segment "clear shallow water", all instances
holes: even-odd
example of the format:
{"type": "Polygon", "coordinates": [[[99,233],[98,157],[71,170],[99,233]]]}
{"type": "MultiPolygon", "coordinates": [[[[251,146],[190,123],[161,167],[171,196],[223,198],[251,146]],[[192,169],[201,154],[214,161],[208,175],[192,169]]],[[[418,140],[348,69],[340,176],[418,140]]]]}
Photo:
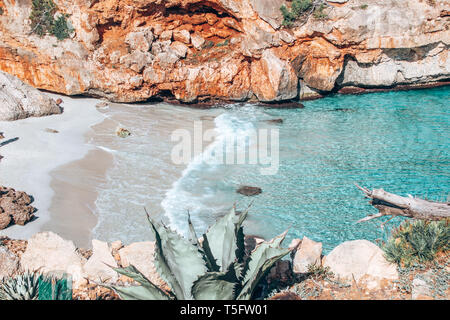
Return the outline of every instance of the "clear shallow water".
{"type": "MultiPolygon", "coordinates": [[[[383,236],[379,220],[358,224],[354,221],[377,211],[368,205],[361,192],[354,186],[355,182],[370,188],[382,188],[393,193],[419,195],[438,200],[447,200],[450,187],[450,132],[450,87],[436,89],[372,94],[353,96],[336,96],[304,103],[307,108],[296,110],[282,110],[258,108],[250,105],[213,110],[198,110],[169,106],[116,107],[105,111],[112,122],[121,124],[133,132],[133,137],[117,140],[107,127],[98,129],[92,143],[108,148],[115,154],[115,166],[108,171],[108,183],[100,187],[97,202],[99,224],[93,233],[95,237],[110,241],[120,239],[126,242],[146,240],[151,236],[142,213],[144,205],[182,234],[186,232],[187,209],[191,213],[196,230],[200,233],[236,201],[241,209],[254,200],[246,226],[246,233],[270,238],[289,228],[287,241],[305,236],[323,242],[325,253],[341,242],[354,239],[376,240],[383,236]],[[215,127],[219,137],[206,150],[219,149],[221,139],[236,137],[239,145],[246,146],[240,139],[251,128],[278,128],[280,140],[280,166],[277,175],[260,175],[259,165],[234,165],[208,164],[196,158],[187,166],[171,164],[170,153],[175,143],[170,141],[170,133],[177,128],[192,130],[194,120],[206,119],[215,117],[214,121],[204,121],[206,126],[215,127]],[[240,184],[262,187],[263,193],[250,199],[234,192],[240,184]],[[263,119],[283,118],[283,124],[267,124],[263,119]]],[[[395,219],[389,225],[395,225],[400,221],[395,219]]]]}

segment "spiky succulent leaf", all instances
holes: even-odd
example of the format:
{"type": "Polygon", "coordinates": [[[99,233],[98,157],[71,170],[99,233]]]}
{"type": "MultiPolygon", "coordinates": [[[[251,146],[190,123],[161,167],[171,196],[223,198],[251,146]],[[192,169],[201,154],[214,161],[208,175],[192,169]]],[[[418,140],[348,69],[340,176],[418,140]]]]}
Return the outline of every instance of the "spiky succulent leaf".
{"type": "Polygon", "coordinates": [[[291,249],[280,248],[280,245],[286,235],[287,231],[282,234],[269,241],[266,241],[258,245],[251,254],[248,262],[247,269],[243,282],[243,287],[237,299],[240,300],[247,300],[251,299],[253,293],[258,283],[268,270],[279,260],[289,253],[291,249]]]}
{"type": "Polygon", "coordinates": [[[190,238],[189,239],[193,245],[195,245],[198,247],[200,247],[196,233],[193,225],[191,220],[189,212],[188,213],[188,220],[189,234],[190,238]]]}
{"type": "Polygon", "coordinates": [[[209,272],[200,277],[196,282],[195,280],[192,290],[193,297],[197,300],[234,300],[236,297],[236,288],[238,281],[233,264],[232,264],[227,272],[209,272]]]}
{"type": "Polygon", "coordinates": [[[239,231],[249,211],[247,210],[238,215],[236,214],[235,207],[233,207],[230,212],[220,219],[211,227],[208,230],[204,236],[204,241],[206,241],[212,255],[216,260],[217,264],[222,272],[226,271],[232,263],[243,258],[244,257],[237,257],[237,253],[242,253],[243,239],[240,235],[239,231]]]}
{"type": "Polygon", "coordinates": [[[20,274],[12,278],[8,278],[4,279],[0,282],[0,300],[34,300],[38,299],[39,285],[39,280],[40,274],[27,272],[26,273],[20,274]]]}
{"type": "Polygon", "coordinates": [[[154,232],[156,242],[155,251],[155,259],[154,263],[157,270],[160,275],[173,290],[178,299],[188,300],[192,299],[191,289],[194,282],[207,271],[203,258],[197,247],[175,232],[162,225],[154,223],[149,216],[150,223],[154,232]]]}
{"type": "Polygon", "coordinates": [[[121,298],[126,300],[139,300],[138,297],[145,295],[145,300],[169,300],[170,296],[168,295],[157,286],[154,284],[147,278],[136,268],[132,265],[125,268],[113,268],[115,271],[132,279],[139,283],[144,288],[140,288],[140,286],[125,287],[109,286],[118,293],[121,298]],[[135,299],[131,297],[136,297],[135,299]]]}
{"type": "Polygon", "coordinates": [[[170,300],[169,296],[162,294],[154,289],[152,286],[146,285],[121,286],[111,285],[106,286],[107,287],[115,291],[119,295],[121,299],[126,300],[170,300]]]}
{"type": "Polygon", "coordinates": [[[217,265],[217,261],[213,255],[211,251],[208,240],[206,237],[204,237],[201,250],[203,254],[204,260],[205,260],[208,271],[209,272],[219,272],[221,268],[217,265]]]}
{"type": "Polygon", "coordinates": [[[155,225],[152,221],[147,214],[148,220],[151,226],[151,229],[154,235],[155,239],[154,264],[157,272],[161,277],[169,286],[174,293],[179,299],[183,299],[183,292],[181,286],[169,267],[163,252],[161,237],[155,225]]]}

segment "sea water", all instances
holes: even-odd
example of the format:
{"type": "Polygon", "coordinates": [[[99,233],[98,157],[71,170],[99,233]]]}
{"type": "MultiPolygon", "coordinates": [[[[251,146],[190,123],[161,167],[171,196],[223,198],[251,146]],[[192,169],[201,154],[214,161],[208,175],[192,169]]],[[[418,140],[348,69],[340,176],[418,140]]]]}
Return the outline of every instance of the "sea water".
{"type": "MultiPolygon", "coordinates": [[[[384,218],[356,224],[356,220],[377,212],[354,183],[370,188],[380,188],[405,196],[409,194],[447,202],[450,188],[450,86],[436,89],[354,95],[337,95],[304,103],[304,109],[271,109],[249,104],[232,104],[219,109],[201,110],[165,104],[113,105],[102,111],[108,119],[102,126],[96,127],[91,143],[114,154],[114,166],[107,171],[107,183],[99,186],[96,209],[99,221],[93,237],[108,241],[121,240],[126,243],[151,239],[151,233],[145,217],[144,206],[155,219],[159,220],[186,236],[188,211],[199,236],[219,217],[227,212],[236,203],[239,210],[244,209],[253,201],[245,227],[245,233],[261,236],[267,239],[289,230],[286,242],[304,236],[323,243],[325,254],[342,241],[358,239],[379,240],[387,233],[380,226],[384,218]],[[263,165],[245,164],[212,164],[205,160],[205,154],[194,156],[188,164],[174,164],[170,154],[176,144],[170,137],[174,130],[181,129],[193,132],[194,121],[202,121],[204,128],[213,128],[217,134],[215,140],[204,146],[204,154],[222,147],[221,141],[235,139],[238,152],[247,152],[245,138],[249,131],[261,129],[279,130],[279,167],[276,175],[262,175],[260,170],[263,165]],[[235,193],[240,185],[261,187],[262,193],[251,198],[235,193]],[[112,127],[124,127],[132,132],[129,138],[118,138],[112,127]],[[269,123],[264,120],[283,118],[283,123],[269,123]]],[[[395,227],[402,219],[396,218],[386,225],[395,227]]]]}

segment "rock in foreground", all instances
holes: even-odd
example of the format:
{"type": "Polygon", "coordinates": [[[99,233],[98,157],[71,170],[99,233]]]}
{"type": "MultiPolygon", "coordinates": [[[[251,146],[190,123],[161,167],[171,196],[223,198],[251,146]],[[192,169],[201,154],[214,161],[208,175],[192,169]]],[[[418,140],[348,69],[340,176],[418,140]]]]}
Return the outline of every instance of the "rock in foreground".
{"type": "Polygon", "coordinates": [[[31,86],[26,84],[16,77],[0,71],[0,121],[8,121],[21,119],[29,117],[36,117],[54,114],[60,114],[61,110],[55,101],[31,86]]]}
{"type": "Polygon", "coordinates": [[[367,275],[373,279],[381,280],[382,279],[394,280],[398,279],[398,274],[396,266],[390,263],[384,258],[382,250],[377,246],[371,242],[366,240],[355,240],[353,241],[347,241],[339,245],[330,252],[324,259],[323,265],[330,268],[333,273],[343,279],[352,281],[354,279],[357,283],[362,277],[367,275]]]}
{"type": "Polygon", "coordinates": [[[301,242],[301,243],[295,254],[293,262],[294,265],[292,270],[296,273],[307,273],[310,265],[321,266],[322,243],[311,240],[305,236],[301,242]]]}
{"type": "Polygon", "coordinates": [[[44,273],[54,271],[62,271],[72,275],[74,283],[74,288],[85,282],[83,270],[83,265],[86,260],[77,254],[75,246],[72,241],[65,240],[53,232],[36,233],[33,237],[29,239],[27,247],[21,258],[21,267],[26,271],[39,271],[44,273]]]}

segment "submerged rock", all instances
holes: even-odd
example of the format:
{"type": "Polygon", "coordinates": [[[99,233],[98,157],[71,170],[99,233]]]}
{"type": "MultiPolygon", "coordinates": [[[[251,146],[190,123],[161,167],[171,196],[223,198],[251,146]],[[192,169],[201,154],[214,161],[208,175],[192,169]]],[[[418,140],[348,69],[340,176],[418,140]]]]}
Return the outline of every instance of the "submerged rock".
{"type": "Polygon", "coordinates": [[[24,83],[18,78],[1,71],[0,72],[0,121],[8,121],[21,119],[29,117],[36,117],[54,114],[60,114],[61,110],[57,103],[51,98],[29,85],[24,83]]]}
{"type": "Polygon", "coordinates": [[[122,128],[118,128],[116,131],[117,136],[122,137],[120,138],[125,138],[131,135],[130,131],[126,129],[122,128]]]}
{"type": "Polygon", "coordinates": [[[237,189],[237,193],[247,196],[254,196],[259,194],[262,193],[262,189],[258,187],[246,186],[242,186],[237,189]]]}
{"type": "Polygon", "coordinates": [[[271,124],[282,124],[284,122],[283,119],[279,118],[277,119],[273,119],[265,120],[263,121],[271,124]]]}

